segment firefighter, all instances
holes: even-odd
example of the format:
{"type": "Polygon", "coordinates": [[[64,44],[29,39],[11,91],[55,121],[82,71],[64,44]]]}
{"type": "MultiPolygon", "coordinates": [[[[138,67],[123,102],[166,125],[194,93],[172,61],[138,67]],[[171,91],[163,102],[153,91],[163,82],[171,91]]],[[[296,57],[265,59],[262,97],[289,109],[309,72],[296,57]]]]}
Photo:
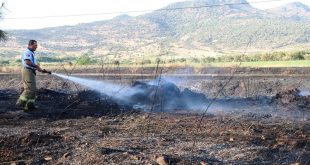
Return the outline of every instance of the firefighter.
{"type": "Polygon", "coordinates": [[[35,105],[36,93],[37,89],[36,84],[36,71],[52,74],[51,73],[41,68],[38,64],[35,57],[35,52],[37,48],[37,41],[35,40],[30,40],[28,44],[28,47],[24,53],[23,53],[21,58],[22,62],[22,68],[21,72],[24,89],[23,93],[22,93],[17,101],[16,106],[23,107],[25,111],[38,109],[39,108],[35,105]]]}

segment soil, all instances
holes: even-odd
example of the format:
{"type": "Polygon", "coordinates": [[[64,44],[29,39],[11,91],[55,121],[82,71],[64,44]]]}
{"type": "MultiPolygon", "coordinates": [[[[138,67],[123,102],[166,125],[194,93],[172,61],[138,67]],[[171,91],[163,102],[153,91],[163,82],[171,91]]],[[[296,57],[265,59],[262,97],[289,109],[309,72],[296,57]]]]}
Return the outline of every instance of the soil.
{"type": "MultiPolygon", "coordinates": [[[[310,164],[310,148],[309,144],[310,134],[310,116],[308,96],[301,96],[299,91],[305,91],[310,89],[309,79],[292,77],[235,77],[229,81],[229,77],[185,79],[167,77],[166,80],[170,80],[182,90],[186,88],[204,94],[210,107],[196,110],[182,109],[167,112],[156,109],[154,111],[138,110],[130,106],[117,104],[110,97],[106,97],[96,92],[53,76],[38,75],[38,100],[39,110],[27,112],[15,107],[15,103],[21,91],[20,76],[15,74],[0,75],[0,164],[141,164],[155,164],[159,157],[168,164],[310,164]]],[[[106,80],[125,85],[133,84],[133,80],[125,78],[121,79],[106,80]]],[[[101,80],[105,77],[97,76],[86,76],[88,78],[101,80]]]]}

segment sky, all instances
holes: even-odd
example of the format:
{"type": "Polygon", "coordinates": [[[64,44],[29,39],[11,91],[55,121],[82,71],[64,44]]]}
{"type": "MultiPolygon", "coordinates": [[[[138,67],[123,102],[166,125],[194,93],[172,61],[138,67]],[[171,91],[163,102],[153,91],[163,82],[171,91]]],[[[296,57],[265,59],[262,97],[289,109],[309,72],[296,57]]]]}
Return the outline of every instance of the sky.
{"type": "MultiPolygon", "coordinates": [[[[164,7],[174,2],[179,2],[184,0],[128,0],[78,0],[0,0],[0,2],[5,2],[5,9],[0,22],[0,29],[8,30],[17,29],[35,29],[67,25],[75,25],[79,23],[85,23],[110,19],[121,14],[120,12],[131,11],[143,11],[147,10],[150,11],[164,7]],[[84,14],[89,14],[86,16],[67,16],[70,15],[82,15],[84,14]],[[34,17],[46,17],[44,18],[32,18],[34,17]],[[59,16],[63,16],[66,15],[66,17],[56,17],[59,16]],[[54,17],[45,18],[48,16],[52,16],[54,17]],[[99,13],[106,13],[104,14],[97,14],[99,13]],[[115,13],[113,14],[106,14],[108,13],[115,13]]],[[[248,0],[252,6],[261,9],[265,9],[277,7],[285,4],[291,2],[299,1],[310,6],[310,0],[280,0],[266,3],[255,3],[261,1],[269,1],[267,0],[248,0]]],[[[126,14],[133,16],[144,14],[146,12],[131,12],[126,14]]]]}

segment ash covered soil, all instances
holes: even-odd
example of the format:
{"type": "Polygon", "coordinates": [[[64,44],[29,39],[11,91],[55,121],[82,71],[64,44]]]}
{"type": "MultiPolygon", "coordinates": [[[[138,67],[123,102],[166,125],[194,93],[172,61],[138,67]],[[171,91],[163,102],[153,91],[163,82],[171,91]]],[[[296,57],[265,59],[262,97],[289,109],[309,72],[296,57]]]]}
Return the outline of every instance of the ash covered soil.
{"type": "MultiPolygon", "coordinates": [[[[205,109],[180,109],[166,111],[155,105],[152,111],[137,109],[127,105],[120,105],[109,97],[104,96],[80,86],[52,76],[39,75],[37,78],[39,91],[38,99],[39,110],[26,113],[15,107],[15,103],[21,91],[21,84],[19,75],[0,75],[0,164],[145,164],[264,164],[310,164],[310,149],[309,145],[310,133],[310,101],[309,96],[300,95],[308,92],[310,88],[309,78],[281,77],[275,78],[253,77],[232,79],[224,89],[220,91],[229,78],[225,77],[204,79],[166,79],[173,82],[181,90],[188,88],[193,91],[205,94],[207,99],[207,103],[212,103],[206,114],[202,115],[205,109]],[[213,100],[219,91],[218,98],[213,100]]],[[[133,84],[133,79],[112,79],[112,82],[120,84],[133,84]]],[[[93,79],[100,79],[103,77],[87,77],[93,79]]]]}

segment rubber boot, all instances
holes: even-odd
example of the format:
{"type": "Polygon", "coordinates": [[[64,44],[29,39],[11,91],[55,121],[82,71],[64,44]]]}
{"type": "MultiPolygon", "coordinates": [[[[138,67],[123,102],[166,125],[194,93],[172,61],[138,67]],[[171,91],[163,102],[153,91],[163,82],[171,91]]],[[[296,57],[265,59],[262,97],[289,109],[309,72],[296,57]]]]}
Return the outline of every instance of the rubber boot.
{"type": "Polygon", "coordinates": [[[16,103],[16,107],[24,107],[26,105],[27,101],[20,99],[18,99],[16,103]]]}
{"type": "Polygon", "coordinates": [[[34,104],[34,102],[30,102],[30,101],[25,105],[24,110],[26,112],[27,112],[31,110],[38,110],[39,107],[34,104]]]}

